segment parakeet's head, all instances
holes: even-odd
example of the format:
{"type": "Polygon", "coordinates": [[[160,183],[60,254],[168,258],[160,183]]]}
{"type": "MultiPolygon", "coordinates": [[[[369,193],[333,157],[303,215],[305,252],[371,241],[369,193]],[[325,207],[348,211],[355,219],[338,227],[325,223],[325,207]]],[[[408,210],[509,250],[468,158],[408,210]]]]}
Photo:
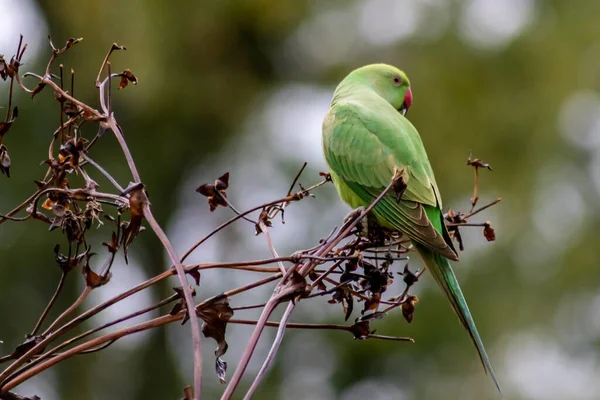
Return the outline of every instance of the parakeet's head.
{"type": "Polygon", "coordinates": [[[393,66],[385,64],[372,64],[357,69],[351,72],[345,80],[355,81],[359,81],[363,84],[365,84],[379,95],[385,99],[396,109],[404,115],[412,105],[412,93],[410,87],[410,82],[404,72],[393,66]]]}

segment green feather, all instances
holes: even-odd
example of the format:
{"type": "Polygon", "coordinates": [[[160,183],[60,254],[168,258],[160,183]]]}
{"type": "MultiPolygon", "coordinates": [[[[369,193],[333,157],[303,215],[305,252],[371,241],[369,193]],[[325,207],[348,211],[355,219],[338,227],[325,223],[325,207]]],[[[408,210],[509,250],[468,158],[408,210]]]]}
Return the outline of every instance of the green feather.
{"type": "Polygon", "coordinates": [[[386,195],[374,208],[372,212],[379,224],[387,228],[400,231],[411,239],[428,269],[449,300],[453,309],[470,336],[478,352],[484,368],[490,375],[499,390],[499,385],[464,297],[448,260],[459,260],[443,220],[441,196],[423,144],[417,130],[397,109],[402,109],[409,89],[409,80],[402,71],[384,64],[375,64],[355,70],[342,81],[335,91],[331,107],[324,120],[322,142],[324,154],[336,188],[341,198],[352,207],[368,206],[389,184],[396,169],[404,170],[407,187],[399,203],[393,194],[386,195]]]}
{"type": "Polygon", "coordinates": [[[440,255],[420,245],[415,245],[428,270],[449,300],[453,309],[464,327],[467,331],[472,341],[476,348],[485,370],[491,377],[499,392],[502,392],[492,366],[470,312],[463,294],[453,271],[448,260],[440,255]]]}

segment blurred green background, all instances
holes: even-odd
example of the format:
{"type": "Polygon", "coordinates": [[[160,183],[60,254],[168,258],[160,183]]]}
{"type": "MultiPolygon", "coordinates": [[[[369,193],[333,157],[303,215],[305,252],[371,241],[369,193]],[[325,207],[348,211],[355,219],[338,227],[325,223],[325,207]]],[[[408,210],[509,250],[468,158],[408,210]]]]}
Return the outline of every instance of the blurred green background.
{"type": "MultiPolygon", "coordinates": [[[[58,46],[71,36],[85,39],[59,61],[76,72],[76,96],[98,108],[94,81],[102,59],[113,41],[129,49],[112,56],[114,70],[132,69],[141,84],[115,93],[113,106],[150,195],[156,215],[181,253],[231,214],[221,207],[213,214],[194,189],[227,171],[231,173],[230,199],[240,210],[283,195],[304,160],[310,163],[301,183],[316,183],[325,167],[320,151],[320,124],[336,84],[351,70],[366,63],[387,62],[403,68],[411,79],[415,101],[408,116],[420,131],[448,208],[466,210],[472,190],[472,171],[464,165],[469,151],[493,165],[494,172],[482,171],[481,204],[501,196],[504,202],[478,218],[494,222],[498,241],[488,244],[477,229],[465,231],[466,249],[455,268],[507,399],[600,399],[600,275],[597,230],[600,212],[600,2],[592,0],[574,2],[530,0],[408,0],[308,1],[238,0],[167,2],[149,1],[0,0],[0,54],[13,55],[21,32],[29,44],[22,71],[42,72],[50,53],[45,38],[50,33],[58,46]]],[[[409,326],[398,311],[373,325],[382,334],[415,337],[416,344],[354,340],[345,332],[288,331],[274,367],[256,399],[496,399],[500,397],[483,371],[470,341],[439,291],[426,276],[415,289],[421,301],[409,326]]],[[[193,382],[189,327],[176,325],[124,339],[102,352],[70,359],[20,386],[17,392],[49,399],[173,399],[181,397],[183,385],[193,382]]],[[[32,327],[55,288],[60,273],[53,260],[53,245],[66,243],[60,232],[46,233],[47,225],[30,221],[0,225],[0,354],[10,353],[32,327]]],[[[12,156],[12,177],[0,176],[0,213],[6,213],[35,190],[32,180],[43,178],[48,139],[58,124],[58,106],[47,89],[33,100],[19,92],[16,98],[21,117],[3,141],[12,156]]],[[[280,254],[315,245],[349,211],[336,197],[333,186],[325,186],[316,197],[289,207],[285,225],[276,223],[271,231],[280,254]]],[[[128,267],[119,256],[110,285],[95,291],[84,306],[90,307],[164,270],[169,263],[156,239],[147,230],[133,243],[128,267]]],[[[254,237],[251,224],[238,224],[205,244],[189,260],[195,262],[238,260],[269,256],[264,237],[254,237]]],[[[135,297],[89,321],[88,328],[165,298],[178,283],[174,279],[135,297]]],[[[131,179],[113,138],[107,134],[90,154],[125,185],[131,179]]],[[[323,300],[301,302],[294,314],[293,321],[342,323],[342,309],[323,300]]],[[[256,274],[213,271],[203,274],[199,295],[203,298],[258,278],[256,274]]],[[[252,328],[231,325],[228,329],[229,351],[225,356],[231,375],[252,328]]],[[[218,398],[223,389],[213,372],[213,340],[204,339],[206,399],[218,398]]],[[[51,317],[55,317],[81,292],[83,280],[74,273],[51,317]]],[[[247,374],[257,373],[275,332],[266,332],[247,374]]],[[[264,301],[271,291],[271,286],[231,301],[233,306],[264,301]]],[[[108,239],[109,227],[91,233],[99,267],[105,254],[99,243],[108,239]]],[[[7,84],[0,81],[0,106],[6,106],[7,84]]],[[[88,123],[82,133],[90,138],[96,130],[88,123]]],[[[253,318],[257,313],[239,311],[237,318],[253,318]]],[[[401,290],[399,282],[385,294],[401,290]]],[[[106,191],[107,182],[94,175],[106,191]]]]}

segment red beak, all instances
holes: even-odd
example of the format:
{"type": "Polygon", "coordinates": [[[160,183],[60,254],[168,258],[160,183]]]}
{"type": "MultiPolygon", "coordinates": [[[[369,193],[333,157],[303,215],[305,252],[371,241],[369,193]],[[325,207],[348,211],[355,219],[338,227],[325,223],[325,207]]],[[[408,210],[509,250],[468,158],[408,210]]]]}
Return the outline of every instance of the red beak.
{"type": "Polygon", "coordinates": [[[411,89],[408,87],[405,92],[403,107],[404,112],[402,113],[405,114],[409,110],[412,105],[413,98],[411,89]]]}

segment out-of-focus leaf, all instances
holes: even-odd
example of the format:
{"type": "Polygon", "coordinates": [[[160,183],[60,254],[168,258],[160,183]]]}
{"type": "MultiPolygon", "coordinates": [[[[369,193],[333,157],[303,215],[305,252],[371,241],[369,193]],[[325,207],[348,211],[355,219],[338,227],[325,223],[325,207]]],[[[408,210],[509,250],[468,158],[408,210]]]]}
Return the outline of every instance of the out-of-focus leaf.
{"type": "Polygon", "coordinates": [[[259,216],[255,225],[255,235],[260,235],[263,231],[263,230],[260,223],[262,222],[266,227],[272,227],[272,223],[269,218],[269,213],[267,209],[263,208],[259,216]]]}
{"type": "Polygon", "coordinates": [[[492,226],[490,221],[486,221],[484,226],[483,233],[483,234],[487,241],[494,241],[496,238],[495,232],[492,226]]]}
{"type": "Polygon", "coordinates": [[[129,191],[129,212],[131,217],[129,222],[124,222],[123,225],[124,226],[122,238],[122,243],[125,260],[128,264],[128,248],[140,231],[144,213],[144,208],[147,201],[147,197],[145,194],[143,186],[138,187],[129,191]]]}
{"type": "Polygon", "coordinates": [[[198,187],[195,191],[208,198],[209,207],[211,212],[215,210],[219,206],[227,207],[226,194],[226,189],[228,188],[229,180],[229,172],[227,172],[217,179],[214,184],[204,184],[198,187]]]}
{"type": "Polygon", "coordinates": [[[194,280],[197,286],[201,285],[200,284],[201,274],[198,268],[194,268],[188,271],[187,270],[187,274],[191,276],[194,280]]]}
{"type": "Polygon", "coordinates": [[[371,333],[369,321],[357,321],[356,323],[351,326],[351,330],[350,330],[353,334],[355,339],[363,340],[367,338],[367,336],[371,333]]]}
{"type": "MultiPolygon", "coordinates": [[[[17,359],[26,353],[45,338],[44,336],[40,335],[33,336],[28,336],[26,340],[15,348],[15,350],[11,356],[13,359],[17,359]]],[[[38,350],[35,355],[42,353],[44,351],[45,347],[38,350]]]]}
{"type": "Polygon", "coordinates": [[[86,281],[86,285],[92,288],[96,288],[104,285],[108,283],[112,275],[110,272],[104,275],[100,275],[94,272],[91,268],[89,264],[89,260],[95,253],[88,253],[86,256],[85,263],[82,269],[82,273],[86,281]]]}
{"type": "Polygon", "coordinates": [[[365,301],[364,306],[362,312],[363,314],[368,311],[376,310],[379,306],[381,299],[381,294],[379,293],[374,293],[370,298],[365,301]]]}
{"type": "MultiPolygon", "coordinates": [[[[186,303],[184,294],[183,290],[181,286],[177,287],[172,288],[176,293],[179,299],[179,300],[173,307],[170,312],[170,315],[175,315],[181,311],[185,311],[185,314],[183,318],[181,323],[182,325],[186,323],[190,317],[187,311],[186,303]]],[[[195,288],[190,286],[190,291],[193,297],[196,293],[195,288]]]]}
{"type": "Polygon", "coordinates": [[[403,279],[407,286],[411,286],[418,281],[418,276],[414,273],[408,268],[408,263],[407,263],[404,268],[403,272],[402,273],[403,279]]]}
{"type": "Polygon", "coordinates": [[[10,174],[11,160],[7,149],[4,145],[0,145],[0,172],[6,174],[10,179],[10,174]]]}
{"type": "Polygon", "coordinates": [[[490,165],[477,158],[473,159],[471,154],[468,158],[467,160],[467,164],[468,166],[472,166],[477,169],[480,168],[486,168],[491,171],[492,169],[490,165]]]}
{"type": "Polygon", "coordinates": [[[361,279],[359,283],[362,288],[371,292],[374,294],[381,293],[385,292],[391,275],[388,271],[376,267],[372,264],[363,261],[360,263],[363,267],[363,269],[365,278],[361,279]]]}
{"type": "Polygon", "coordinates": [[[276,289],[279,293],[286,292],[287,294],[282,298],[283,300],[288,299],[292,301],[299,296],[304,296],[308,294],[307,289],[308,289],[308,285],[305,278],[296,271],[294,270],[286,281],[281,286],[276,289]]]}
{"type": "Polygon", "coordinates": [[[225,383],[225,377],[227,365],[220,357],[227,351],[228,345],[225,339],[226,329],[228,321],[233,317],[233,311],[229,304],[228,297],[222,294],[211,298],[198,305],[196,309],[197,316],[203,320],[202,331],[205,337],[210,337],[217,341],[218,346],[215,351],[216,361],[216,373],[222,383],[225,383]]]}
{"type": "Polygon", "coordinates": [[[0,144],[2,144],[2,139],[4,135],[8,132],[12,125],[18,117],[18,107],[14,106],[11,116],[6,121],[2,122],[0,122],[0,144]]]}
{"type": "Polygon", "coordinates": [[[126,69],[120,74],[121,80],[120,78],[119,90],[123,89],[128,86],[128,82],[134,83],[132,84],[137,85],[138,81],[137,77],[128,69],[126,69]]]}
{"type": "Polygon", "coordinates": [[[41,82],[36,85],[31,93],[31,97],[32,99],[44,89],[46,85],[46,84],[41,82]]]}
{"type": "Polygon", "coordinates": [[[59,163],[64,164],[68,164],[72,168],[78,167],[81,160],[81,154],[84,150],[84,146],[88,141],[82,138],[76,139],[71,138],[65,143],[60,147],[58,159],[59,163]]]}
{"type": "MultiPolygon", "coordinates": [[[[308,276],[311,281],[315,281],[319,278],[319,274],[313,271],[311,271],[308,276]]],[[[324,284],[322,280],[317,283],[317,288],[322,291],[323,291],[327,290],[327,286],[324,284]]]]}
{"type": "Polygon", "coordinates": [[[403,316],[409,323],[412,322],[413,316],[415,309],[415,305],[418,301],[418,300],[417,296],[414,296],[410,295],[407,299],[402,305],[401,307],[403,316]]]}

